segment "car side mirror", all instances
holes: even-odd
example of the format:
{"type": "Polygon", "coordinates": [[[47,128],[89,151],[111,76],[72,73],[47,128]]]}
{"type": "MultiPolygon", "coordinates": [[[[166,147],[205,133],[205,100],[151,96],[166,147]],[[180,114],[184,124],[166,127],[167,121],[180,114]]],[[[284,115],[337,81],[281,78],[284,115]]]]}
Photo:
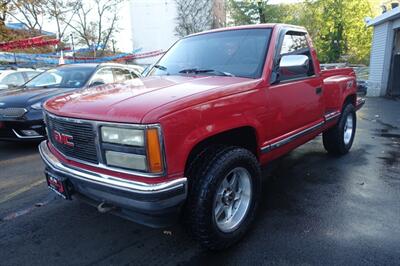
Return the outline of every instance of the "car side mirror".
{"type": "Polygon", "coordinates": [[[106,85],[105,84],[103,81],[97,80],[98,81],[93,81],[95,82],[91,83],[89,87],[94,87],[102,85],[106,85]]]}

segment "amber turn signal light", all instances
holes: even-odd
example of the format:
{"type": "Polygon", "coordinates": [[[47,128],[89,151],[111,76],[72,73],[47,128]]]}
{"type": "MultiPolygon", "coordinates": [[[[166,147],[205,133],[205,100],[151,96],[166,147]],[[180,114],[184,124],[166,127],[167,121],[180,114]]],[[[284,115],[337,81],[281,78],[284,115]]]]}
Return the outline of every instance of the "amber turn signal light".
{"type": "Polygon", "coordinates": [[[149,171],[152,173],[161,173],[163,170],[163,163],[162,159],[161,148],[158,131],[158,130],[154,128],[152,129],[148,129],[146,133],[147,137],[147,151],[149,166],[149,171]]]}

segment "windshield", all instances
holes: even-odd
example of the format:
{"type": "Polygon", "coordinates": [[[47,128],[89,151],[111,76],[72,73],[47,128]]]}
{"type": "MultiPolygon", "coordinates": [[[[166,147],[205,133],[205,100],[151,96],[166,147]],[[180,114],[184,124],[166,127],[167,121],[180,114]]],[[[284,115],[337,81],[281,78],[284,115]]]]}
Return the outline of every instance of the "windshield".
{"type": "Polygon", "coordinates": [[[84,86],[87,82],[93,73],[96,68],[84,67],[68,67],[64,68],[58,68],[49,70],[39,75],[24,85],[24,87],[28,87],[59,88],[80,88],[84,86]]]}
{"type": "Polygon", "coordinates": [[[182,39],[175,44],[158,62],[149,72],[148,76],[159,75],[185,75],[189,74],[204,75],[238,76],[238,77],[255,78],[261,77],[268,45],[271,34],[271,29],[245,29],[243,30],[235,30],[203,34],[182,39]]]}

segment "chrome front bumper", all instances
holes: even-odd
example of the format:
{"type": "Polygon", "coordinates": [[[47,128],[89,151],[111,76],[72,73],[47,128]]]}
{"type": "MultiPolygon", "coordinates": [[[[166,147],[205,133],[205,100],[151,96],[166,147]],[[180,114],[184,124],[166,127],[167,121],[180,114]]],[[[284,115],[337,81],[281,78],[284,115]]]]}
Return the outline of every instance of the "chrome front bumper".
{"type": "Polygon", "coordinates": [[[154,184],[150,184],[126,180],[116,177],[69,166],[60,161],[48,148],[47,141],[43,141],[39,146],[39,152],[46,166],[45,173],[69,181],[73,188],[73,195],[85,199],[89,203],[96,206],[102,203],[107,203],[116,207],[114,214],[121,216],[142,224],[154,227],[160,227],[172,224],[170,221],[177,217],[181,207],[186,200],[187,192],[187,178],[181,178],[166,182],[154,184]]]}

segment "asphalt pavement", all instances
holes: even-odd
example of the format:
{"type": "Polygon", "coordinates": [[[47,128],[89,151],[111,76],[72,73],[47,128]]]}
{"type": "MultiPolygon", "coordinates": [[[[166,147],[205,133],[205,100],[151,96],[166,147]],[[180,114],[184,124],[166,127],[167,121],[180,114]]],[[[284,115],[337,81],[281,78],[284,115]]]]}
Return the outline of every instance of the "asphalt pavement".
{"type": "Polygon", "coordinates": [[[349,154],[339,158],[329,155],[324,151],[320,137],[288,154],[265,169],[262,201],[257,220],[250,233],[237,245],[223,252],[211,252],[201,249],[196,242],[192,241],[181,225],[163,229],[150,229],[108,214],[100,214],[93,208],[77,201],[65,201],[48,190],[44,181],[43,166],[37,151],[37,144],[0,142],[0,265],[218,265],[400,265],[400,100],[377,98],[368,98],[365,106],[358,114],[358,127],[354,146],[349,154]]]}

